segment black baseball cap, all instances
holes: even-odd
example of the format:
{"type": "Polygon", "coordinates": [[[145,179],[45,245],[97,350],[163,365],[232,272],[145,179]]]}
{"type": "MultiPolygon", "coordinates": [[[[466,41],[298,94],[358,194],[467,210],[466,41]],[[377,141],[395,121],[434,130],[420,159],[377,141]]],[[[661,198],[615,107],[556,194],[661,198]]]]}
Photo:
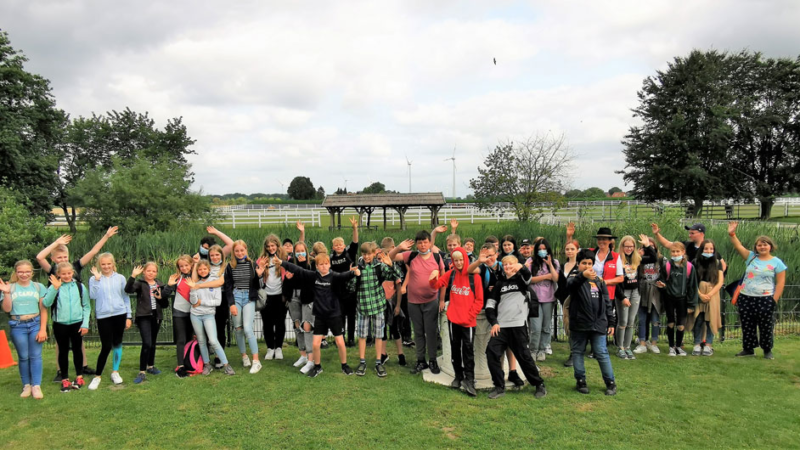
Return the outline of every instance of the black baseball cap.
{"type": "Polygon", "coordinates": [[[684,226],[684,228],[688,231],[693,230],[703,233],[707,232],[705,226],[701,223],[697,223],[690,226],[684,226]]]}
{"type": "Polygon", "coordinates": [[[530,246],[531,244],[531,243],[530,239],[526,239],[528,238],[522,240],[520,246],[530,246]]]}

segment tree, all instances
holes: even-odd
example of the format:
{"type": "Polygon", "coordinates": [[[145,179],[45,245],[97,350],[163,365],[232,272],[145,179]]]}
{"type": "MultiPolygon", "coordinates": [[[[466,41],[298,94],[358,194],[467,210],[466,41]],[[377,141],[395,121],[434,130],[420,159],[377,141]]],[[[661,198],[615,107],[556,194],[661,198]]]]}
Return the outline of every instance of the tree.
{"type": "Polygon", "coordinates": [[[615,186],[610,189],[609,188],[608,194],[611,195],[615,194],[616,193],[620,193],[625,192],[620,188],[615,186]]]}
{"type": "Polygon", "coordinates": [[[346,189],[347,188],[337,188],[336,192],[335,190],[335,195],[345,195],[348,193],[346,189]]]}
{"type": "Polygon", "coordinates": [[[0,30],[0,159],[2,166],[0,173],[0,185],[12,188],[20,195],[24,195],[29,201],[21,203],[27,206],[31,214],[50,216],[57,182],[57,156],[56,147],[68,116],[57,107],[48,80],[38,75],[27,72],[24,67],[27,58],[11,46],[7,33],[0,30]]]}
{"type": "Polygon", "coordinates": [[[483,166],[478,168],[479,173],[478,177],[470,180],[470,187],[479,200],[478,204],[479,208],[501,210],[504,203],[509,203],[520,221],[531,220],[539,209],[536,203],[560,201],[564,198],[560,194],[566,184],[569,171],[569,163],[572,159],[572,152],[566,142],[565,135],[555,136],[549,134],[535,135],[520,143],[508,142],[499,144],[485,159],[483,166]]]}
{"type": "Polygon", "coordinates": [[[32,216],[29,211],[30,207],[27,203],[26,197],[4,187],[0,187],[0,275],[7,281],[7,277],[12,271],[16,260],[29,259],[55,238],[54,233],[45,227],[45,219],[41,216],[32,216]]]}
{"type": "Polygon", "coordinates": [[[656,76],[645,78],[642,90],[638,92],[639,105],[633,109],[634,116],[642,120],[642,125],[632,126],[623,141],[626,166],[621,172],[626,183],[632,183],[633,187],[628,193],[639,199],[648,201],[692,199],[695,213],[701,212],[704,201],[726,198],[737,198],[744,189],[727,159],[734,135],[730,120],[737,116],[736,102],[728,79],[736,68],[728,54],[715,51],[703,52],[695,50],[686,58],[677,57],[664,72],[658,71],[656,76]]]}
{"type": "Polygon", "coordinates": [[[564,195],[567,198],[579,198],[583,196],[583,192],[579,189],[573,189],[566,191],[564,195]]]}
{"type": "Polygon", "coordinates": [[[212,222],[214,215],[209,204],[201,194],[189,191],[191,183],[187,168],[174,165],[167,161],[158,161],[154,163],[145,159],[137,159],[132,162],[114,156],[110,168],[98,167],[87,171],[84,178],[77,183],[74,189],[76,195],[83,199],[83,210],[80,217],[95,230],[102,230],[112,225],[119,225],[121,229],[131,233],[138,233],[171,229],[190,221],[205,219],[212,222]]]}
{"type": "Polygon", "coordinates": [[[591,187],[582,192],[583,197],[592,199],[605,198],[606,196],[605,192],[601,188],[597,187],[591,187]]]}
{"type": "Polygon", "coordinates": [[[316,191],[311,181],[308,177],[297,176],[291,181],[287,191],[288,194],[291,199],[300,200],[309,200],[314,198],[316,191]]]}
{"type": "Polygon", "coordinates": [[[321,186],[319,186],[316,193],[315,198],[320,200],[325,198],[325,191],[323,187],[321,186]]]}
{"type": "Polygon", "coordinates": [[[386,192],[385,186],[383,183],[379,182],[374,182],[367,187],[363,189],[362,193],[365,194],[378,194],[386,192]]]}

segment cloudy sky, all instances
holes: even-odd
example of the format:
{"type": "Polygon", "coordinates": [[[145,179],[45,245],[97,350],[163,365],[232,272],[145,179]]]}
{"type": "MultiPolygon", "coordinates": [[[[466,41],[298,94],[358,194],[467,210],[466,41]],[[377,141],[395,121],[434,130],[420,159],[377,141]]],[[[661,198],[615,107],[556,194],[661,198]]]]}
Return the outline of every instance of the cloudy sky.
{"type": "Polygon", "coordinates": [[[183,116],[198,155],[191,157],[198,187],[208,193],[277,192],[295,176],[306,176],[330,193],[346,184],[349,190],[361,189],[376,180],[401,193],[409,190],[407,158],[411,161],[412,191],[452,191],[452,154],[455,147],[457,195],[463,196],[484,158],[499,141],[523,139],[537,133],[565,134],[576,156],[572,185],[577,188],[624,186],[615,171],[624,167],[620,141],[634,121],[630,115],[644,78],[665,67],[666,62],[695,48],[737,51],[746,48],[773,56],[797,57],[800,38],[800,1],[616,1],[564,2],[397,1],[333,2],[240,1],[225,4],[209,1],[132,2],[3,0],[0,4],[0,28],[8,32],[13,46],[30,58],[27,69],[50,79],[59,106],[75,117],[127,108],[148,113],[162,126],[171,117],[183,116]]]}

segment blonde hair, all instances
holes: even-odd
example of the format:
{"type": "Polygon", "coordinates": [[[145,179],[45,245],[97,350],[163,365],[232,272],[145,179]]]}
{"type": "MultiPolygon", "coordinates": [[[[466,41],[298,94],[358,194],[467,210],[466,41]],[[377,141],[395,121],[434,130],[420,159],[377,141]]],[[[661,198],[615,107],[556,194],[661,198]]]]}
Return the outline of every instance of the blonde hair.
{"type": "Polygon", "coordinates": [[[504,265],[508,265],[518,263],[519,261],[517,257],[513,255],[506,255],[508,256],[503,257],[501,261],[504,265]]]}
{"type": "Polygon", "coordinates": [[[180,272],[180,268],[179,266],[181,262],[187,262],[191,266],[190,271],[188,275],[191,275],[191,272],[193,268],[194,262],[193,258],[189,255],[188,254],[184,254],[184,255],[179,256],[176,261],[176,270],[177,268],[179,275],[184,275],[180,272]]]}
{"type": "Polygon", "coordinates": [[[336,237],[331,240],[332,246],[338,244],[336,243],[341,243],[343,246],[345,242],[343,238],[341,237],[336,237]]]}
{"type": "MultiPolygon", "coordinates": [[[[231,251],[232,255],[236,247],[241,246],[248,250],[247,244],[242,240],[237,240],[232,243],[231,251]]],[[[238,263],[236,257],[232,257],[230,262],[230,266],[235,269],[238,263]]],[[[250,261],[249,254],[245,257],[247,261],[250,261]]],[[[224,265],[224,255],[223,257],[222,265],[224,265]]]]}
{"type": "Polygon", "coordinates": [[[685,246],[683,243],[679,242],[673,242],[672,246],[669,248],[674,249],[676,249],[681,251],[684,252],[683,258],[679,261],[676,261],[676,263],[680,263],[682,264],[688,261],[685,251],[685,246]]]}
{"type": "Polygon", "coordinates": [[[59,277],[62,271],[66,269],[72,270],[74,274],[74,268],[72,264],[68,262],[62,262],[57,264],[56,269],[56,273],[59,277]]]}
{"type": "MultiPolygon", "coordinates": [[[[284,262],[287,258],[286,253],[279,238],[274,234],[270,234],[265,237],[261,257],[269,257],[268,249],[267,251],[268,244],[273,243],[276,245],[276,249],[275,256],[284,262]]],[[[264,270],[263,279],[266,282],[269,276],[269,270],[264,270]]]]}
{"type": "Polygon", "coordinates": [[[391,237],[386,237],[382,239],[381,243],[381,247],[383,248],[390,247],[394,247],[395,245],[394,239],[391,237]]]}
{"type": "Polygon", "coordinates": [[[363,243],[360,248],[360,251],[362,255],[374,252],[378,247],[376,243],[372,241],[368,241],[363,243]]]}
{"type": "Polygon", "coordinates": [[[113,267],[113,269],[116,273],[117,269],[117,268],[114,256],[109,252],[104,252],[97,256],[95,266],[97,270],[101,270],[100,265],[100,261],[103,259],[110,259],[113,267]]]}
{"type": "Polygon", "coordinates": [[[16,273],[19,267],[28,265],[33,271],[33,264],[28,260],[21,260],[16,262],[14,266],[14,270],[11,275],[10,278],[9,282],[12,283],[17,283],[18,279],[16,273]]]}
{"type": "Polygon", "coordinates": [[[448,243],[455,240],[460,247],[461,243],[460,236],[456,234],[451,234],[446,237],[446,243],[448,243]]]}
{"type": "Polygon", "coordinates": [[[201,266],[204,266],[208,268],[210,272],[211,266],[210,261],[202,259],[196,263],[196,265],[195,270],[201,266]]]}
{"type": "Polygon", "coordinates": [[[329,253],[328,252],[327,248],[323,242],[319,241],[318,241],[313,244],[312,249],[315,255],[325,254],[329,253]]]}
{"type": "Polygon", "coordinates": [[[215,244],[210,247],[209,248],[208,253],[209,251],[209,262],[210,260],[210,254],[211,252],[215,252],[219,253],[221,257],[220,262],[220,268],[224,268],[226,261],[225,255],[222,247],[219,244],[215,244]]]}
{"type": "Polygon", "coordinates": [[[627,262],[631,267],[632,269],[636,270],[641,262],[641,256],[638,251],[636,247],[636,240],[631,235],[626,235],[620,239],[619,245],[617,251],[623,259],[623,263],[627,262]],[[624,254],[623,248],[624,244],[628,241],[630,241],[634,244],[634,249],[629,259],[625,252],[624,254]]]}
{"type": "Polygon", "coordinates": [[[770,246],[770,252],[772,252],[777,251],[777,247],[773,240],[769,237],[765,235],[761,235],[756,238],[755,243],[753,249],[756,254],[758,253],[756,249],[756,245],[760,242],[764,242],[770,246]]]}

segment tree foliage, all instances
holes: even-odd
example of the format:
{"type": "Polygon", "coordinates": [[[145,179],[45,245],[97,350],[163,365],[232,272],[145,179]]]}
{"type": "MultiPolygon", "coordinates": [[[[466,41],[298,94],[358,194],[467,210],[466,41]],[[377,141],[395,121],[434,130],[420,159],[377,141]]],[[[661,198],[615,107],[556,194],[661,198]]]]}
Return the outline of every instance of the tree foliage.
{"type": "Polygon", "coordinates": [[[610,188],[608,192],[609,195],[614,195],[612,194],[624,192],[622,189],[616,186],[611,188],[610,188]]]}
{"type": "Polygon", "coordinates": [[[386,192],[386,189],[384,184],[380,182],[374,182],[368,186],[363,189],[362,193],[365,194],[378,194],[386,192]]]}
{"type": "Polygon", "coordinates": [[[606,196],[605,192],[600,188],[598,187],[592,187],[587,189],[582,192],[582,196],[586,198],[605,198],[606,196]]]}
{"type": "Polygon", "coordinates": [[[508,203],[521,221],[531,220],[541,208],[536,204],[544,202],[560,202],[563,198],[560,193],[568,181],[569,163],[572,159],[572,152],[566,142],[565,135],[556,136],[545,134],[533,136],[522,142],[502,142],[485,158],[483,166],[478,168],[479,173],[478,177],[470,180],[470,185],[479,201],[478,206],[483,209],[504,209],[504,203],[508,203]]]}
{"type": "Polygon", "coordinates": [[[38,251],[52,241],[54,232],[45,227],[45,219],[41,216],[32,216],[29,211],[30,206],[26,204],[28,200],[24,196],[4,187],[0,187],[0,275],[5,279],[11,272],[16,261],[24,259],[30,260],[38,251]]]}
{"type": "Polygon", "coordinates": [[[315,199],[316,191],[309,177],[297,176],[290,183],[287,192],[291,199],[302,200],[306,200],[315,199]]]}

